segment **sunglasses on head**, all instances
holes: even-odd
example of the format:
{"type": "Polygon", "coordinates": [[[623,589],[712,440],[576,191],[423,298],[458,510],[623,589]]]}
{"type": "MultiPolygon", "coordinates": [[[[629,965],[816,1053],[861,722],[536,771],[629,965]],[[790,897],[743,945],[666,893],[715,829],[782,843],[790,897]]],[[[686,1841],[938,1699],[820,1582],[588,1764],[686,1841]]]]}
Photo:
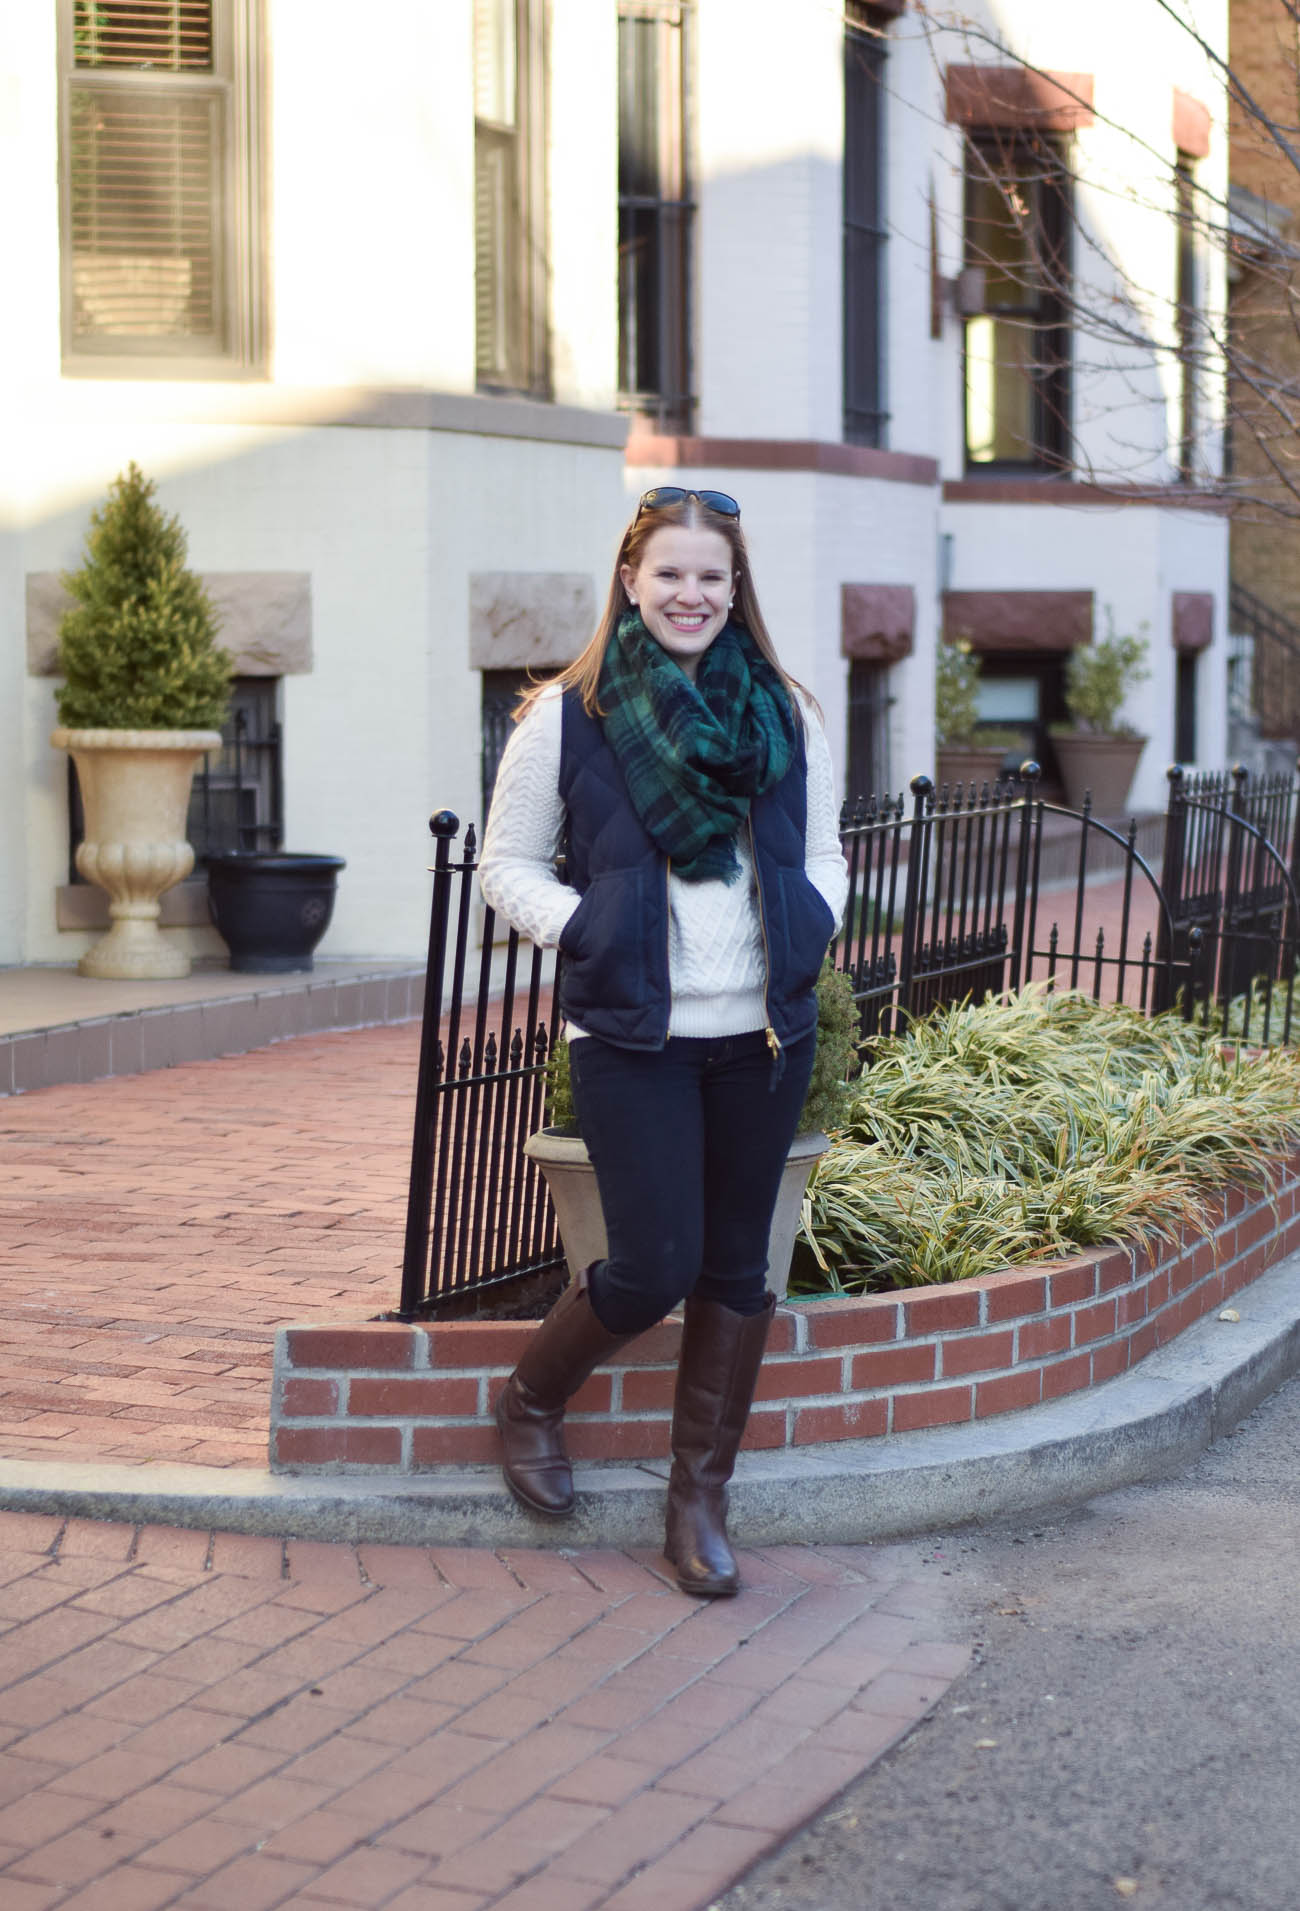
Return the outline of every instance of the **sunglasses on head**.
{"type": "Polygon", "coordinates": [[[740,504],[728,494],[713,490],[690,490],[675,486],[659,486],[646,491],[638,502],[637,519],[644,511],[654,511],[695,500],[714,512],[727,517],[739,519],[741,513],[740,504]]]}

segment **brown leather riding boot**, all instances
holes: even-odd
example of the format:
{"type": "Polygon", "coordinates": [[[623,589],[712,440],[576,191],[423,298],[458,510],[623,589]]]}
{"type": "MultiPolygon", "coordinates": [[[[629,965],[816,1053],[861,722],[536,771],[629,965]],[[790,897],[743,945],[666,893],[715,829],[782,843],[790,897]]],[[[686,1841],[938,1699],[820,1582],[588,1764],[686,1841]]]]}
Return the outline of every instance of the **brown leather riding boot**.
{"type": "Polygon", "coordinates": [[[668,1488],[665,1553],[676,1569],[682,1591],[704,1597],[732,1596],[739,1588],[737,1565],[726,1534],[727,1489],[750,1410],[775,1304],[771,1296],[763,1312],[745,1317],[720,1304],[691,1298],[687,1301],[672,1424],[673,1463],[668,1488]]]}
{"type": "Polygon", "coordinates": [[[503,1474],[510,1491],[529,1510],[553,1517],[571,1515],[575,1501],[571,1469],[563,1439],[564,1406],[595,1369],[635,1336],[612,1334],[601,1325],[591,1306],[585,1285],[570,1284],[542,1323],[497,1400],[496,1417],[504,1449],[503,1474]]]}

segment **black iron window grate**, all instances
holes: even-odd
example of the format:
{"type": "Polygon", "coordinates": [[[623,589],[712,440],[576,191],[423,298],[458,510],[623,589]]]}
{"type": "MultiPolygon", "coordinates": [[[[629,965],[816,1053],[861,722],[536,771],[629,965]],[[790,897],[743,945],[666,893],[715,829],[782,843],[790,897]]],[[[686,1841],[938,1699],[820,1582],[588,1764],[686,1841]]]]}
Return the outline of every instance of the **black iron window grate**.
{"type": "Polygon", "coordinates": [[[883,799],[890,791],[889,714],[895,700],[889,693],[889,671],[887,666],[855,659],[850,666],[848,694],[848,740],[846,786],[848,803],[852,806],[867,799],[883,799]]]}

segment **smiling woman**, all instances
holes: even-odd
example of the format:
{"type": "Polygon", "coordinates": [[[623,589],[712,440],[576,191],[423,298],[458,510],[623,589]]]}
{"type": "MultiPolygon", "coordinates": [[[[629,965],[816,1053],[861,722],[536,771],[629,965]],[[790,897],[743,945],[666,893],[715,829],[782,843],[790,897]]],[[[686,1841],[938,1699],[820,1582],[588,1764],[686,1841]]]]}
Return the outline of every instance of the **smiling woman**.
{"type": "Polygon", "coordinates": [[[827,743],[814,707],[782,670],[758,606],[735,499],[665,487],[647,493],[621,542],[603,618],[588,649],[556,680],[527,697],[499,772],[479,871],[485,900],[537,943],[558,945],[574,1099],[602,1199],[609,1249],[556,1304],[496,1402],[509,1488],[526,1508],[555,1517],[573,1512],[576,1498],[562,1434],[565,1405],[595,1368],[684,1302],[685,1320],[675,1400],[665,1548],[684,1590],[704,1596],[735,1593],[739,1579],[725,1529],[726,1491],[753,1397],[773,1309],[765,1281],[771,1214],[807,1087],[816,1042],[816,979],[847,892],[827,743]]]}
{"type": "Polygon", "coordinates": [[[647,631],[694,682],[700,661],[722,629],[734,599],[730,548],[721,533],[689,525],[666,525],[652,533],[637,568],[625,563],[619,572],[631,606],[640,610],[647,631]]]}

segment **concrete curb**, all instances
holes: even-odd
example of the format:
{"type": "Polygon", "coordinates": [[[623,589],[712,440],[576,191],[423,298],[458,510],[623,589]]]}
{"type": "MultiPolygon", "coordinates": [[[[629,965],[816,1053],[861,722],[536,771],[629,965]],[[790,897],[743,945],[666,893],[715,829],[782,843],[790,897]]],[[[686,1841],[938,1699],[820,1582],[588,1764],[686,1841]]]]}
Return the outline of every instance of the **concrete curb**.
{"type": "MultiPolygon", "coordinates": [[[[1211,1445],[1300,1367],[1300,1254],[1295,1254],[1234,1297],[1238,1323],[1210,1316],[1134,1370],[1094,1390],[989,1421],[874,1440],[743,1455],[732,1490],[732,1533],[747,1543],[860,1543],[1067,1504],[1183,1466],[1211,1445]]],[[[579,1507],[573,1519],[552,1524],[527,1515],[505,1494],[495,1468],[463,1466],[416,1478],[308,1477],[183,1465],[91,1466],[0,1459],[0,1509],[319,1540],[576,1548],[659,1544],[666,1464],[579,1466],[579,1507]]]]}

